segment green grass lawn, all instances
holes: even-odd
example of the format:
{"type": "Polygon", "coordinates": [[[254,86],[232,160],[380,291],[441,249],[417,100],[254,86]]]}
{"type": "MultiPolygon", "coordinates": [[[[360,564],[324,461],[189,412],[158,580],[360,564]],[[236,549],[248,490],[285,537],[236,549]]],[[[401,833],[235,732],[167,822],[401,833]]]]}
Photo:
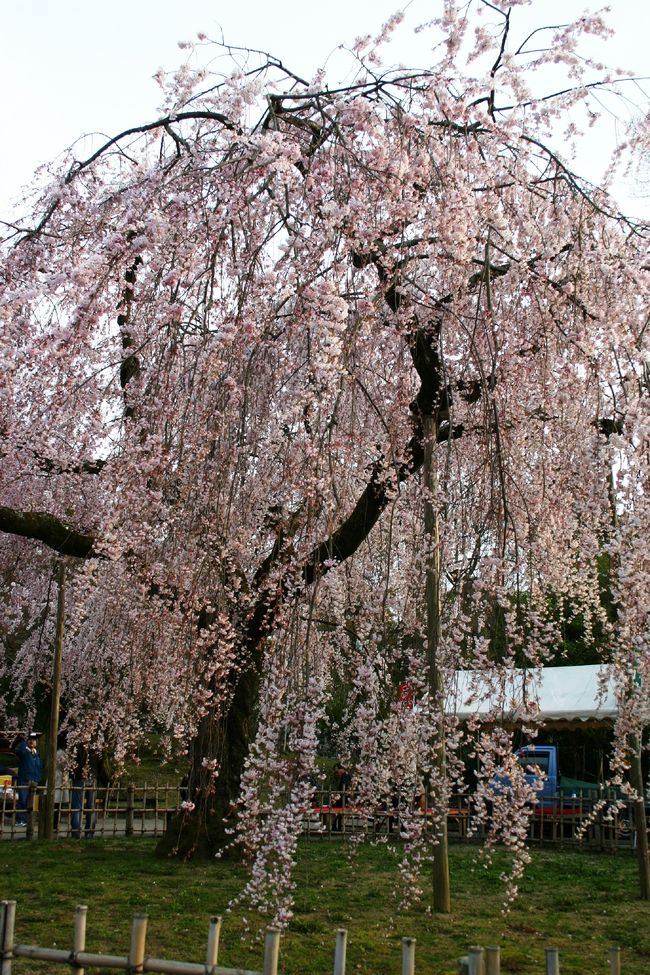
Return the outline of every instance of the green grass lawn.
{"type": "MultiPolygon", "coordinates": [[[[504,860],[486,870],[473,847],[457,846],[451,848],[453,913],[445,918],[429,914],[425,904],[403,911],[398,910],[396,858],[392,847],[362,845],[352,854],[342,843],[307,840],[300,846],[294,919],[281,941],[280,970],[288,975],[329,975],[332,969],[336,928],[348,928],[348,973],[376,975],[401,972],[401,937],[416,937],[416,973],[451,975],[457,971],[457,959],[472,944],[500,944],[503,971],[532,975],[544,973],[544,946],[559,946],[562,975],[606,975],[608,947],[613,943],[622,947],[623,972],[650,972],[650,907],[637,899],[636,862],[632,856],[535,850],[520,896],[510,914],[502,915],[503,886],[498,876],[504,860]]],[[[88,904],[87,950],[127,954],[133,913],[148,913],[147,955],[203,963],[209,916],[224,914],[219,962],[230,967],[261,968],[262,948],[252,935],[244,936],[243,911],[227,912],[229,900],[241,890],[247,876],[243,867],[222,862],[188,863],[153,858],[154,840],[3,842],[0,846],[0,898],[17,900],[16,942],[71,948],[74,906],[88,904]]],[[[56,970],[17,959],[14,973],[56,970]]],[[[250,916],[251,930],[260,931],[261,921],[250,916]]]]}

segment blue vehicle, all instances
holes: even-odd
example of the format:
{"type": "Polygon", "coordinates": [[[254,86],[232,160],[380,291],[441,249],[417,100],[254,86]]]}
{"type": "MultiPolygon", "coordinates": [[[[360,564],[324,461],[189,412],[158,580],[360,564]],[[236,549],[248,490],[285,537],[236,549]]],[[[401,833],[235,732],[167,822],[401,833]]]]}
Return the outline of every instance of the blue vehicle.
{"type": "Polygon", "coordinates": [[[537,785],[536,791],[540,804],[555,808],[559,805],[558,799],[562,800],[561,805],[574,809],[578,806],[584,807],[589,804],[598,796],[600,789],[599,784],[561,776],[559,769],[558,751],[556,745],[529,745],[518,749],[515,753],[518,763],[524,768],[526,780],[532,785],[537,785]]]}

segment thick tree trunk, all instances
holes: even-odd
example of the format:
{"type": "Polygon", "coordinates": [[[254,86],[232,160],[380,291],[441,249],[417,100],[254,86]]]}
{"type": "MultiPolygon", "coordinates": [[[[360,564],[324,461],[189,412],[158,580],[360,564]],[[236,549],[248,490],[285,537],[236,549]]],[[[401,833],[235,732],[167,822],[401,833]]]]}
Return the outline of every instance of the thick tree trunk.
{"type": "Polygon", "coordinates": [[[226,714],[219,715],[209,712],[201,720],[197,734],[190,746],[186,798],[195,805],[191,812],[180,810],[172,820],[166,832],[157,845],[156,854],[161,857],[177,855],[183,858],[211,858],[219,851],[222,856],[238,857],[239,853],[231,832],[235,820],[234,804],[238,796],[241,777],[255,731],[260,682],[260,670],[252,664],[236,680],[231,703],[226,714]],[[213,778],[202,762],[216,758],[219,769],[217,779],[213,778]]]}

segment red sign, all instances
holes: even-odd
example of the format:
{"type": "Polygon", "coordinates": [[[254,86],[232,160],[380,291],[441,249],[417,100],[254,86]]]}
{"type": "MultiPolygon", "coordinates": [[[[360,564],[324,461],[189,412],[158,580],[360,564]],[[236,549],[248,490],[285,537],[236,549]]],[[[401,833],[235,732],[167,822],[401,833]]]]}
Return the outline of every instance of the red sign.
{"type": "Polygon", "coordinates": [[[404,681],[399,684],[398,691],[398,700],[403,704],[405,708],[412,709],[414,701],[414,689],[413,684],[409,681],[404,681]]]}

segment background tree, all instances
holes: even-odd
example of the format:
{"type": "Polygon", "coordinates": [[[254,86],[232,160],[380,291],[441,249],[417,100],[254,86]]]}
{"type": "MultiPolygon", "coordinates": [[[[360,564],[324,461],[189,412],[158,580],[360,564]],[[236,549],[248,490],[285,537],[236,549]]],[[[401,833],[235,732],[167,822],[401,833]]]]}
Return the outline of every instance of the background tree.
{"type": "MultiPolygon", "coordinates": [[[[610,469],[613,456],[623,477],[617,594],[630,613],[613,654],[624,686],[645,665],[645,609],[632,599],[646,569],[637,552],[646,524],[640,486],[645,476],[647,228],[622,217],[605,190],[580,181],[549,146],[556,127],[612,81],[575,53],[583,35],[606,30],[599,16],[515,38],[513,5],[474,4],[470,11],[449,1],[433,25],[438,61],[426,70],[381,68],[378,50],[401,19],[395,16],[377,39],[361,38],[351,52],[358,74],[342,88],[298,78],[273,58],[236,55],[231,75],[216,77],[184,67],[165,83],[161,116],[111,138],[87,160],[68,160],[24,223],[8,228],[2,264],[0,426],[0,555],[8,567],[25,550],[25,584],[4,594],[12,613],[41,614],[52,550],[76,565],[69,583],[64,694],[72,734],[126,751],[152,721],[190,749],[190,801],[166,842],[185,854],[223,850],[232,840],[233,811],[240,795],[238,840],[260,858],[249,893],[266,907],[273,878],[289,868],[310,784],[330,673],[345,659],[358,700],[348,726],[360,797],[370,800],[393,787],[406,794],[426,777],[442,831],[462,733],[451,720],[440,723],[441,695],[458,665],[494,671],[518,659],[538,667],[558,643],[559,624],[549,607],[549,594],[563,593],[585,620],[606,626],[597,561],[611,538],[610,469]],[[382,718],[386,633],[400,626],[412,681],[422,703],[417,715],[397,704],[382,718]],[[441,616],[434,658],[425,656],[425,578],[433,558],[439,566],[441,616]],[[534,80],[551,63],[569,79],[555,95],[534,80]],[[425,507],[438,525],[433,548],[423,545],[425,507]],[[280,728],[289,728],[290,759],[279,751],[280,728]],[[422,480],[425,449],[435,478],[422,480]]],[[[497,734],[480,737],[485,779],[509,757],[510,739],[497,734]]],[[[32,658],[48,666],[32,635],[22,645],[12,680],[22,686],[32,658]]],[[[640,722],[639,697],[625,693],[627,723],[640,722]]],[[[511,817],[506,838],[521,862],[521,837],[511,817]]],[[[415,845],[426,840],[414,816],[404,827],[415,845]]]]}

